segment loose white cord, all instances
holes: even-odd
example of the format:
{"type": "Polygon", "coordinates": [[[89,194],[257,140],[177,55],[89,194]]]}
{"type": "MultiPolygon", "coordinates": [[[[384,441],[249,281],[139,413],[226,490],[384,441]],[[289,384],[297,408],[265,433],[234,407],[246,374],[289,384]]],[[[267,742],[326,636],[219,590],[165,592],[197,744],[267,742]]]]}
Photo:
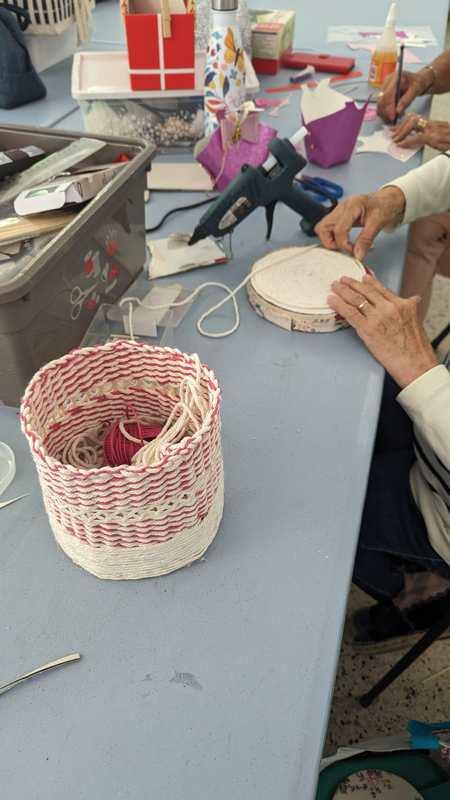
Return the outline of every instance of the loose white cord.
{"type": "Polygon", "coordinates": [[[132,460],[132,465],[143,465],[147,466],[157,463],[163,455],[165,449],[171,444],[175,444],[185,437],[191,431],[199,431],[208,410],[208,404],[203,396],[200,379],[201,375],[201,365],[198,355],[194,354],[196,373],[195,378],[189,377],[185,378],[180,382],[179,393],[179,400],[173,408],[163,428],[157,437],[142,447],[134,456],[132,460]]]}
{"type": "Polygon", "coordinates": [[[78,434],[71,438],[65,445],[61,457],[61,463],[68,464],[80,468],[90,468],[102,466],[104,462],[103,455],[103,439],[106,432],[107,426],[104,424],[96,428],[90,429],[81,434],[78,434]]]}
{"type": "MultiPolygon", "coordinates": [[[[210,309],[200,316],[196,324],[197,329],[201,335],[211,338],[224,338],[234,333],[240,325],[240,317],[238,305],[236,299],[236,294],[247,284],[251,277],[269,268],[277,266],[285,260],[286,256],[283,252],[281,257],[250,272],[238,285],[235,289],[231,290],[227,285],[216,282],[206,282],[198,286],[188,297],[181,301],[177,301],[165,304],[152,305],[145,303],[138,298],[132,296],[123,298],[119,303],[120,307],[128,303],[128,316],[129,334],[132,339],[134,338],[133,319],[133,304],[138,305],[148,310],[160,310],[181,307],[192,302],[197,295],[206,288],[213,287],[222,289],[228,294],[225,298],[214,305],[210,309]],[[204,330],[202,323],[212,314],[230,300],[232,300],[235,318],[235,321],[231,328],[219,333],[214,333],[204,330]]],[[[315,244],[304,248],[301,254],[302,256],[320,245],[315,244]]]]}

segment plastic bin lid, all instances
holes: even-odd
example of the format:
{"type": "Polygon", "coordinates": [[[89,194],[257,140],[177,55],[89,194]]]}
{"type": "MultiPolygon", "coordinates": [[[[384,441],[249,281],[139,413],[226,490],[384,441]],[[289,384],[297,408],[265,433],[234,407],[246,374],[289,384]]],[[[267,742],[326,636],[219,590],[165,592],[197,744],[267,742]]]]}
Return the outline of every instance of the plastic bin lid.
{"type": "Polygon", "coordinates": [[[0,441],[0,496],[6,490],[14,478],[16,471],[15,458],[14,453],[6,443],[0,441]]]}
{"type": "MultiPolygon", "coordinates": [[[[128,56],[127,51],[85,51],[74,54],[72,73],[72,96],[76,101],[91,100],[153,98],[170,99],[184,97],[201,97],[203,93],[203,86],[205,59],[205,55],[197,52],[195,62],[196,88],[188,90],[172,90],[132,91],[130,87],[128,56]]],[[[246,55],[246,86],[248,94],[253,95],[259,91],[260,85],[250,59],[246,55]]]]}
{"type": "MultiPolygon", "coordinates": [[[[45,274],[55,268],[56,259],[60,260],[62,252],[69,254],[72,247],[79,251],[79,236],[83,237],[85,224],[92,233],[92,219],[95,214],[104,214],[104,222],[108,220],[109,211],[103,207],[110,203],[112,193],[120,193],[118,202],[125,202],[130,190],[130,185],[137,175],[147,171],[152,157],[157,150],[143,140],[92,134],[90,137],[112,146],[108,158],[114,157],[114,153],[128,152],[130,148],[134,154],[133,158],[96,197],[90,200],[62,230],[27,241],[22,246],[20,253],[11,255],[9,260],[0,261],[0,314],[2,305],[18,299],[28,292],[35,283],[40,282],[45,274]]],[[[7,142],[13,141],[16,136],[21,145],[38,142],[51,153],[83,137],[82,133],[42,128],[0,125],[0,143],[5,135],[7,142]]],[[[13,212],[5,205],[5,215],[11,216],[13,212]]]]}

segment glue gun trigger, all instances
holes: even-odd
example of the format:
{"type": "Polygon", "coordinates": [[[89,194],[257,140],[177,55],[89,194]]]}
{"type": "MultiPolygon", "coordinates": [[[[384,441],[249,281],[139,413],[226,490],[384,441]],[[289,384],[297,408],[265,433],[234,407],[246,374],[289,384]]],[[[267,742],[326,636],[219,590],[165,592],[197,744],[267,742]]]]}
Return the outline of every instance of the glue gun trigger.
{"type": "Polygon", "coordinates": [[[271,236],[273,226],[274,214],[276,202],[274,202],[268,205],[267,205],[265,210],[266,216],[267,229],[266,236],[266,240],[269,240],[271,236]]]}

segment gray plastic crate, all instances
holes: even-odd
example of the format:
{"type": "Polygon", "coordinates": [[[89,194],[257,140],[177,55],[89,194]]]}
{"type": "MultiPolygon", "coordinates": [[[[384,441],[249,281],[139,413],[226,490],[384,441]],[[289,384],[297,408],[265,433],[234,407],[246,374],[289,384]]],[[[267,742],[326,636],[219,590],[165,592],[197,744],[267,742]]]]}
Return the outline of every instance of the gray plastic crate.
{"type": "MultiPolygon", "coordinates": [[[[144,191],[146,187],[146,174],[155,151],[142,141],[89,135],[107,142],[107,146],[94,155],[85,165],[111,162],[122,153],[134,156],[102,193],[81,210],[75,219],[59,233],[50,237],[47,243],[23,265],[18,262],[16,267],[0,265],[0,400],[9,405],[17,405],[29,379],[41,365],[64,354],[79,345],[101,302],[114,303],[127,289],[143,266],[146,258],[144,191]]],[[[0,150],[32,144],[41,145],[47,153],[54,152],[80,138],[82,134],[48,129],[13,126],[0,126],[0,150]]]]}

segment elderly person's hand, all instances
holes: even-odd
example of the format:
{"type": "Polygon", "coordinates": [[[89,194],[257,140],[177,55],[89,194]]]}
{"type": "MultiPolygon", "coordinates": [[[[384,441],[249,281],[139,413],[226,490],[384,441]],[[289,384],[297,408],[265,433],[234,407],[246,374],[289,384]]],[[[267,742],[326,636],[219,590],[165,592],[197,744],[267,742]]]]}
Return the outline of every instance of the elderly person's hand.
{"type": "Polygon", "coordinates": [[[403,215],[405,207],[405,196],[401,190],[393,186],[388,186],[372,194],[352,196],[338,204],[335,209],[323,218],[315,227],[315,231],[323,246],[329,249],[337,250],[354,255],[358,259],[363,259],[369,250],[377,234],[384,228],[395,224],[403,215]],[[349,241],[349,233],[354,226],[363,228],[354,245],[349,241]]]}
{"type": "Polygon", "coordinates": [[[427,145],[433,148],[444,152],[450,149],[450,124],[446,122],[427,120],[415,113],[411,113],[398,125],[393,130],[392,141],[401,147],[408,148],[427,145]]]}
{"type": "Polygon", "coordinates": [[[400,90],[400,99],[396,108],[395,100],[397,83],[397,73],[392,73],[384,82],[379,98],[377,106],[377,111],[380,117],[387,123],[392,123],[396,116],[400,116],[413,101],[419,96],[426,93],[432,80],[432,75],[430,76],[429,70],[425,69],[417,73],[413,73],[406,71],[402,74],[400,90]]]}
{"type": "Polygon", "coordinates": [[[371,353],[384,367],[400,387],[404,388],[439,363],[419,319],[417,310],[420,300],[419,296],[403,299],[397,296],[371,275],[366,275],[362,282],[346,277],[332,284],[332,294],[328,299],[329,305],[354,328],[371,353]]]}

